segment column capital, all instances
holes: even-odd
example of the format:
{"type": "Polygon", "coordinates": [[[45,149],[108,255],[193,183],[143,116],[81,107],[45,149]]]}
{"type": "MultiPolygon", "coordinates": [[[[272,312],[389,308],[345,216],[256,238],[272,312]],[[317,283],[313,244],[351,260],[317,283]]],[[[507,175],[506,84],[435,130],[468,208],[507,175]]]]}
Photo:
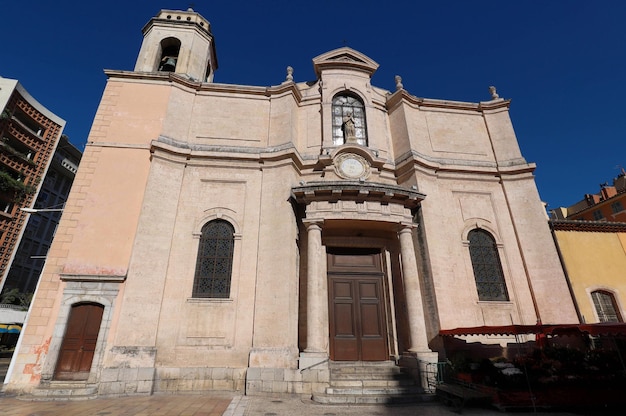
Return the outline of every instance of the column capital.
{"type": "Polygon", "coordinates": [[[324,220],[322,219],[303,219],[303,223],[306,227],[307,229],[311,229],[316,227],[320,229],[321,229],[324,222],[324,220]]]}
{"type": "Polygon", "coordinates": [[[402,222],[397,224],[397,232],[398,234],[405,233],[412,233],[413,230],[418,228],[418,224],[406,222],[402,222]]]}

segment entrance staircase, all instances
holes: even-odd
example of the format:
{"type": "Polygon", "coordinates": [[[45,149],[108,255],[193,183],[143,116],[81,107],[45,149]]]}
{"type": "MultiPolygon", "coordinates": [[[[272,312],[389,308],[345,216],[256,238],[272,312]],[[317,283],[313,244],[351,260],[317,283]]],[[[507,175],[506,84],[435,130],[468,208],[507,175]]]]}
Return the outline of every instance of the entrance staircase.
{"type": "Polygon", "coordinates": [[[410,403],[423,401],[423,390],[417,381],[392,361],[378,362],[331,362],[329,363],[330,377],[330,385],[326,388],[324,393],[313,394],[313,401],[326,404],[391,404],[410,403]]]}
{"type": "Polygon", "coordinates": [[[89,384],[84,381],[52,381],[40,384],[40,385],[32,391],[31,395],[22,397],[25,399],[32,401],[42,401],[87,400],[96,398],[98,389],[96,385],[89,384]]]}

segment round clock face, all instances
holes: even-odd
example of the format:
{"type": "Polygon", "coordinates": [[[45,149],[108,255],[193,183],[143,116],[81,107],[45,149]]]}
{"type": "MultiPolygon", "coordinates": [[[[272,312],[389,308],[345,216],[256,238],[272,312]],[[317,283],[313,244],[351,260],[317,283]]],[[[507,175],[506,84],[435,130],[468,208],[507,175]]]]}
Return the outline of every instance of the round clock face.
{"type": "Polygon", "coordinates": [[[343,174],[349,177],[354,178],[358,178],[362,176],[365,172],[365,166],[359,161],[355,159],[351,158],[347,158],[341,162],[340,167],[343,174]]]}

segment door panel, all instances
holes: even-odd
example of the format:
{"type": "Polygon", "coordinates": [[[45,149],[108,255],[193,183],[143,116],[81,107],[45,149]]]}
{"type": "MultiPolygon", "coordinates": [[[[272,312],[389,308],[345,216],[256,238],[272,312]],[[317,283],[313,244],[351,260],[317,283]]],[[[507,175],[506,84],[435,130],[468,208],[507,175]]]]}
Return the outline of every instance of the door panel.
{"type": "Polygon", "coordinates": [[[332,306],[332,310],[330,324],[334,341],[331,346],[331,350],[334,350],[338,360],[349,360],[358,353],[358,350],[354,301],[354,289],[353,281],[338,278],[331,280],[332,290],[334,294],[332,306]]]}
{"type": "Polygon", "coordinates": [[[352,282],[348,280],[344,281],[339,280],[335,280],[334,283],[335,298],[339,300],[341,297],[351,303],[352,297],[352,282]]]}
{"type": "Polygon", "coordinates": [[[88,378],[94,355],[104,307],[97,304],[79,304],[72,306],[57,363],[55,371],[55,379],[60,380],[85,380],[88,378]]]}
{"type": "Polygon", "coordinates": [[[361,311],[362,323],[361,328],[363,337],[381,336],[381,329],[379,324],[378,315],[378,305],[361,305],[361,311]]]}
{"type": "Polygon", "coordinates": [[[370,361],[388,360],[386,321],[384,317],[383,286],[383,275],[380,265],[380,254],[376,253],[371,254],[371,249],[369,253],[361,254],[328,254],[329,295],[330,345],[331,360],[357,361],[359,360],[370,361]]]}
{"type": "Polygon", "coordinates": [[[335,317],[335,334],[338,336],[348,337],[346,336],[355,337],[354,318],[352,312],[353,308],[351,304],[337,304],[335,310],[336,312],[335,317]]]}

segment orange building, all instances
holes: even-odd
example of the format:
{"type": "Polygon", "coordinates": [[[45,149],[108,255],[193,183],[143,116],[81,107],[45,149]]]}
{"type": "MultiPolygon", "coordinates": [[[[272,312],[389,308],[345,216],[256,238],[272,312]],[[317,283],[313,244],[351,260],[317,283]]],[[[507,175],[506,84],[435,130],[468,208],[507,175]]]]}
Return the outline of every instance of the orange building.
{"type": "Polygon", "coordinates": [[[601,185],[599,194],[586,194],[584,199],[573,205],[566,208],[562,207],[551,211],[551,218],[556,219],[581,220],[592,221],[626,222],[626,211],[624,207],[626,206],[626,172],[623,170],[613,181],[612,187],[606,183],[601,185]]]}
{"type": "Polygon", "coordinates": [[[20,207],[31,207],[41,182],[47,170],[66,122],[51,112],[34,99],[17,81],[0,77],[0,289],[3,285],[9,266],[13,258],[25,226],[28,214],[21,211],[20,207]]]}

